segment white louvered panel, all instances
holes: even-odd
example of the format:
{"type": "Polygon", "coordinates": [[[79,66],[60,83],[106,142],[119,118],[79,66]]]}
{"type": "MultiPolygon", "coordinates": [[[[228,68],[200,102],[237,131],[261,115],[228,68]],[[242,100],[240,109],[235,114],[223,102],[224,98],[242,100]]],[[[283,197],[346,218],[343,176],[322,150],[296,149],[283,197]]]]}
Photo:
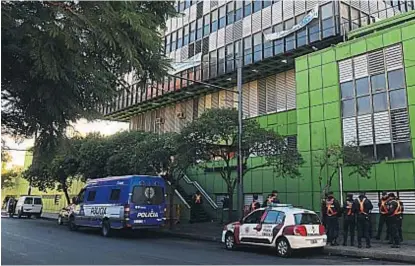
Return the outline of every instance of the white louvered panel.
{"type": "Polygon", "coordinates": [[[380,50],[368,54],[368,60],[369,70],[369,74],[372,75],[384,72],[384,55],[382,50],[380,50]]]}
{"type": "Polygon", "coordinates": [[[233,24],[226,26],[226,34],[225,38],[226,44],[229,44],[233,42],[233,24]]]}
{"type": "Polygon", "coordinates": [[[282,1],[278,1],[272,5],[272,25],[274,25],[282,22],[282,1]]]}
{"type": "Polygon", "coordinates": [[[286,76],[287,102],[287,110],[291,110],[296,108],[296,93],[295,78],[295,74],[294,70],[291,70],[286,72],[286,76]]]}
{"type": "Polygon", "coordinates": [[[225,108],[226,92],[227,91],[222,90],[220,91],[219,92],[219,108],[225,108]]]}
{"type": "Polygon", "coordinates": [[[175,131],[176,123],[176,112],[175,105],[171,105],[170,108],[169,112],[170,114],[170,127],[168,132],[173,132],[175,131]]]}
{"type": "Polygon", "coordinates": [[[258,90],[257,81],[254,81],[249,83],[249,115],[250,117],[254,117],[258,115],[258,90]]]}
{"type": "Polygon", "coordinates": [[[218,30],[217,39],[217,48],[223,47],[225,44],[225,28],[221,28],[223,29],[218,30]]]}
{"type": "Polygon", "coordinates": [[[203,96],[199,98],[198,105],[198,117],[200,117],[203,112],[204,114],[205,108],[205,96],[203,96]]]}
{"type": "Polygon", "coordinates": [[[216,203],[219,209],[222,209],[223,207],[223,201],[226,195],[222,194],[223,195],[216,195],[216,203]]]}
{"type": "Polygon", "coordinates": [[[387,18],[386,9],[386,4],[382,1],[378,1],[379,17],[379,18],[383,19],[387,18]]]}
{"type": "Polygon", "coordinates": [[[307,11],[311,10],[311,9],[315,8],[315,6],[319,4],[319,0],[307,0],[306,3],[306,7],[307,11]]]}
{"type": "Polygon", "coordinates": [[[352,59],[349,59],[341,61],[338,63],[339,67],[339,74],[340,82],[343,82],[352,80],[353,78],[352,59]]]}
{"type": "Polygon", "coordinates": [[[389,116],[389,114],[386,110],[385,112],[375,113],[374,116],[375,137],[375,140],[376,144],[383,144],[390,143],[391,141],[390,121],[389,116]]]}
{"type": "Polygon", "coordinates": [[[243,87],[243,94],[242,92],[243,99],[242,103],[243,108],[243,112],[244,118],[250,117],[249,116],[249,86],[248,84],[244,84],[243,87]]]}
{"type": "Polygon", "coordinates": [[[148,112],[144,114],[145,124],[145,131],[148,132],[150,131],[151,127],[151,117],[149,112],[148,112]]]}
{"type": "Polygon", "coordinates": [[[188,100],[187,102],[186,100],[185,106],[186,104],[186,109],[185,114],[186,112],[185,124],[192,122],[193,114],[193,100],[188,100]]]}
{"type": "Polygon", "coordinates": [[[216,7],[218,6],[218,1],[212,0],[210,1],[206,1],[211,3],[210,4],[211,10],[212,10],[216,7]]]}
{"type": "Polygon", "coordinates": [[[305,13],[306,5],[305,1],[303,0],[296,0],[295,2],[294,0],[295,6],[295,15],[297,15],[305,13]]]}
{"type": "MultiPolygon", "coordinates": [[[[250,206],[252,204],[253,200],[253,195],[255,194],[244,194],[244,205],[246,206],[250,206]]],[[[257,201],[262,205],[263,201],[264,203],[263,195],[256,195],[258,196],[258,200],[257,201]]]]}
{"type": "Polygon", "coordinates": [[[216,49],[217,41],[217,32],[213,32],[215,33],[211,33],[209,37],[209,52],[210,52],[216,49]]]}
{"type": "Polygon", "coordinates": [[[235,23],[234,30],[233,40],[235,41],[236,40],[240,40],[242,38],[243,32],[243,22],[241,21],[239,21],[235,23]]]}
{"type": "Polygon", "coordinates": [[[183,16],[183,25],[187,25],[189,22],[190,14],[189,9],[187,9],[183,11],[184,15],[183,16]]]}
{"type": "Polygon", "coordinates": [[[294,14],[293,10],[294,5],[294,1],[282,1],[283,3],[283,19],[286,20],[292,18],[293,18],[294,14]]]}
{"type": "Polygon", "coordinates": [[[212,93],[211,96],[212,103],[211,107],[212,109],[217,108],[219,108],[219,92],[215,92],[217,93],[212,93]]]}
{"type": "Polygon", "coordinates": [[[259,115],[266,114],[266,102],[267,104],[266,97],[266,80],[267,79],[263,78],[258,81],[258,113],[259,115]]]}
{"type": "Polygon", "coordinates": [[[391,114],[392,134],[393,142],[397,143],[398,142],[406,142],[410,140],[410,133],[409,122],[408,113],[407,109],[401,109],[399,110],[391,110],[391,114]]]}
{"type": "Polygon", "coordinates": [[[225,91],[225,108],[233,108],[233,103],[234,105],[233,101],[234,93],[229,91],[225,91]]]}
{"type": "Polygon", "coordinates": [[[174,118],[175,124],[174,122],[174,127],[172,131],[177,132],[177,133],[180,132],[181,126],[181,119],[179,119],[177,114],[181,112],[182,111],[181,104],[179,103],[175,105],[174,118]]]}
{"type": "Polygon", "coordinates": [[[377,11],[378,11],[377,5],[377,1],[371,1],[369,0],[370,14],[371,14],[376,17],[378,17],[377,11]]]}
{"type": "Polygon", "coordinates": [[[357,79],[368,76],[368,65],[367,56],[365,53],[364,55],[358,56],[354,58],[353,59],[354,75],[356,79],[357,79]]]}
{"type": "Polygon", "coordinates": [[[344,118],[343,121],[343,144],[346,144],[357,141],[357,128],[356,121],[355,117],[351,117],[349,118],[344,118]]]}
{"type": "Polygon", "coordinates": [[[272,11],[271,6],[268,6],[268,7],[262,10],[262,29],[265,29],[271,26],[272,15],[271,12],[272,11]]]}
{"type": "Polygon", "coordinates": [[[379,202],[379,196],[378,192],[367,192],[366,195],[367,199],[370,200],[373,206],[372,213],[379,213],[379,208],[377,203],[379,202]]]}
{"type": "Polygon", "coordinates": [[[355,9],[360,9],[360,0],[351,0],[350,4],[351,6],[357,8],[355,9]]]}
{"type": "Polygon", "coordinates": [[[404,191],[400,192],[399,193],[399,199],[401,200],[404,207],[404,213],[407,214],[415,214],[415,191],[408,191],[402,192],[404,191]]]}
{"type": "Polygon", "coordinates": [[[262,17],[262,13],[261,12],[257,12],[252,15],[252,33],[255,33],[261,30],[262,17]]]}
{"type": "Polygon", "coordinates": [[[358,116],[358,126],[359,146],[361,146],[369,145],[373,144],[373,136],[372,119],[371,114],[366,114],[368,115],[364,115],[358,116]]]}
{"type": "Polygon", "coordinates": [[[177,20],[177,28],[180,29],[183,27],[183,18],[182,17],[178,17],[177,20]]]}
{"type": "Polygon", "coordinates": [[[209,94],[205,96],[205,110],[213,108],[212,107],[212,94],[209,94]]]}
{"type": "Polygon", "coordinates": [[[385,50],[385,54],[386,66],[388,71],[391,70],[398,69],[403,67],[402,49],[400,44],[386,48],[385,50]]]}
{"type": "Polygon", "coordinates": [[[184,46],[181,49],[181,56],[180,61],[184,61],[184,60],[188,59],[188,45],[184,46]]]}
{"type": "Polygon", "coordinates": [[[286,90],[285,77],[285,73],[280,73],[276,75],[276,84],[277,108],[277,112],[285,111],[287,108],[286,90]]]}
{"type": "Polygon", "coordinates": [[[168,20],[167,18],[166,25],[165,35],[166,35],[170,33],[171,33],[171,27],[172,27],[171,25],[172,21],[171,23],[172,19],[170,17],[168,20]]]}
{"type": "Polygon", "coordinates": [[[175,62],[180,62],[181,60],[181,54],[182,48],[178,48],[176,51],[175,56],[175,62]]]}
{"type": "Polygon", "coordinates": [[[332,1],[333,0],[319,0],[319,4],[320,6],[332,1]]]}
{"type": "Polygon", "coordinates": [[[365,0],[366,1],[361,1],[360,6],[361,4],[360,10],[367,14],[369,14],[370,10],[369,12],[369,1],[365,0]]]}
{"type": "Polygon", "coordinates": [[[251,15],[246,17],[243,20],[243,37],[245,37],[251,34],[252,30],[251,23],[251,15]]]}
{"type": "Polygon", "coordinates": [[[203,14],[205,15],[209,13],[211,9],[210,8],[210,1],[203,1],[203,14]]]}
{"type": "Polygon", "coordinates": [[[193,5],[190,7],[190,11],[189,22],[195,21],[196,20],[197,12],[197,5],[193,5]]]}
{"type": "Polygon", "coordinates": [[[266,91],[267,109],[267,113],[274,112],[278,111],[277,110],[277,101],[276,96],[277,98],[276,89],[276,77],[277,76],[273,75],[266,78],[266,91]]]}
{"type": "Polygon", "coordinates": [[[177,18],[172,18],[171,29],[171,30],[173,33],[176,29],[177,31],[177,18]]]}

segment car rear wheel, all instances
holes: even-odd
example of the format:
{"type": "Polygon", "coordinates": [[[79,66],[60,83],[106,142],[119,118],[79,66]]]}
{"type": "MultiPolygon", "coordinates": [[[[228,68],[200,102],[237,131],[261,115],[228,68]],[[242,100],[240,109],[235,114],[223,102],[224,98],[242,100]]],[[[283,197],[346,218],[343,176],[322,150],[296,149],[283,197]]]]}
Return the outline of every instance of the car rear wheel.
{"type": "Polygon", "coordinates": [[[236,247],[235,238],[233,234],[229,232],[228,232],[225,237],[225,249],[228,250],[234,250],[236,247]]]}
{"type": "Polygon", "coordinates": [[[292,250],[288,241],[286,238],[281,238],[277,240],[276,247],[277,251],[277,255],[281,257],[289,257],[291,254],[292,250]]]}
{"type": "Polygon", "coordinates": [[[110,235],[111,229],[110,224],[108,220],[104,220],[102,224],[102,231],[101,229],[102,236],[107,237],[111,236],[110,235]]]}

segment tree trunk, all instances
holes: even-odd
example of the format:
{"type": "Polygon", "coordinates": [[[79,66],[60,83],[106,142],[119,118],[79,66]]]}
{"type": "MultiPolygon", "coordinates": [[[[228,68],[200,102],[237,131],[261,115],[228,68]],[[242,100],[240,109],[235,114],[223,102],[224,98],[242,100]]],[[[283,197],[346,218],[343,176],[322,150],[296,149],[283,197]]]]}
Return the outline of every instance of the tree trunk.
{"type": "Polygon", "coordinates": [[[233,190],[232,192],[228,192],[229,203],[228,214],[228,222],[234,221],[233,220],[233,190]]]}
{"type": "Polygon", "coordinates": [[[62,184],[62,189],[63,191],[68,205],[72,204],[71,203],[68,191],[68,189],[65,183],[62,184]]]}

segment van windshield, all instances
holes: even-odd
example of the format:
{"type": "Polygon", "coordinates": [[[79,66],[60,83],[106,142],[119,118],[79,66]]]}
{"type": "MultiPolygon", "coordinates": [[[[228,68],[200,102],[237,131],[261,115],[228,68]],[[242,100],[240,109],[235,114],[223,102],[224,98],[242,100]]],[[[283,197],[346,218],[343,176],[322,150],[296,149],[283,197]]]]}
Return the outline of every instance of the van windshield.
{"type": "Polygon", "coordinates": [[[163,203],[164,201],[164,190],[162,187],[154,186],[135,186],[133,190],[132,197],[132,203],[140,205],[159,205],[163,203]]]}

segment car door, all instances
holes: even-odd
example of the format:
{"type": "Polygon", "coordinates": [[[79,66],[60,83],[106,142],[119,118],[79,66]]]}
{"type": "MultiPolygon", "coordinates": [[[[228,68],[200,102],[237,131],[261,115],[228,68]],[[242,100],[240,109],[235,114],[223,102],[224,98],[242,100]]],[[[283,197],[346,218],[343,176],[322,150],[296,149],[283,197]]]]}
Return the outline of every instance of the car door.
{"type": "Polygon", "coordinates": [[[33,211],[34,206],[33,203],[33,197],[27,197],[24,199],[23,206],[23,212],[26,213],[32,213],[33,211]]]}
{"type": "Polygon", "coordinates": [[[240,227],[240,235],[239,233],[241,243],[247,243],[251,244],[258,243],[258,239],[259,234],[256,228],[260,223],[263,213],[264,215],[264,210],[256,210],[244,218],[240,227]]]}
{"type": "Polygon", "coordinates": [[[38,197],[34,198],[33,211],[35,213],[41,213],[42,209],[42,199],[40,198],[36,198],[38,197]]]}
{"type": "Polygon", "coordinates": [[[267,211],[258,227],[256,227],[256,231],[258,232],[258,238],[260,239],[257,241],[267,245],[273,244],[274,240],[281,232],[280,232],[283,227],[285,219],[285,215],[284,212],[274,210],[270,210],[268,211],[267,211]]]}

